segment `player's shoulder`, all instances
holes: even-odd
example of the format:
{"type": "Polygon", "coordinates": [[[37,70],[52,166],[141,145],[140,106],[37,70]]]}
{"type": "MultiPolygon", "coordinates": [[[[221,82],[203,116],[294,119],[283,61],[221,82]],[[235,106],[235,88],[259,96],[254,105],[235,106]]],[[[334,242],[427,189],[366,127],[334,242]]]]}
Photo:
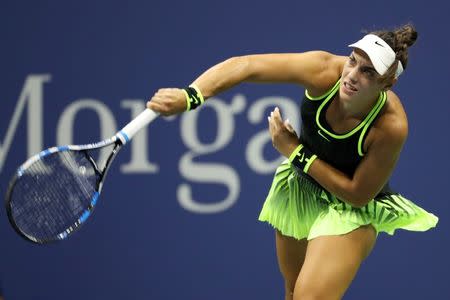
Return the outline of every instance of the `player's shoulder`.
{"type": "Polygon", "coordinates": [[[314,55],[318,58],[317,59],[320,63],[321,68],[321,72],[319,72],[317,77],[312,81],[310,85],[305,87],[308,91],[308,94],[314,97],[322,95],[328,91],[334,86],[341,76],[343,68],[347,58],[346,56],[337,55],[330,52],[320,50],[318,51],[314,51],[314,55]]]}
{"type": "Polygon", "coordinates": [[[403,142],[406,138],[408,134],[408,121],[406,113],[399,97],[394,91],[388,90],[386,103],[380,116],[374,126],[382,132],[383,139],[393,141],[403,142]]]}

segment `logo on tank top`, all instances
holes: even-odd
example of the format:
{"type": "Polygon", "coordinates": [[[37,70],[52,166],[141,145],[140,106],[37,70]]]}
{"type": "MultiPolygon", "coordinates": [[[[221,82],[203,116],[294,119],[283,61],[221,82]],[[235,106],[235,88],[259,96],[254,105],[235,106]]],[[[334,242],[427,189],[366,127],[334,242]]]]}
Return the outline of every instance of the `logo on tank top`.
{"type": "Polygon", "coordinates": [[[322,133],[320,129],[319,128],[318,133],[322,138],[323,138],[329,142],[331,141],[322,133]]]}

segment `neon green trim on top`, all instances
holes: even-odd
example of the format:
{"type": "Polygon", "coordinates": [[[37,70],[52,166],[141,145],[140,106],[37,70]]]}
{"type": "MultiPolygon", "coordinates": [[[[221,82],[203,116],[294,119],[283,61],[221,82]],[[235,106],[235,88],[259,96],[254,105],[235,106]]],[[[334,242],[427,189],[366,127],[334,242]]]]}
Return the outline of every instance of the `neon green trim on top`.
{"type": "Polygon", "coordinates": [[[320,113],[324,107],[330,100],[334,94],[335,93],[332,93],[322,102],[318,109],[316,113],[316,123],[320,129],[327,133],[330,136],[336,139],[344,139],[349,137],[366,125],[369,120],[383,101],[383,93],[380,93],[380,95],[375,105],[369,113],[365,118],[360,124],[350,131],[344,134],[335,134],[331,132],[326,129],[320,124],[319,119],[320,113]]]}
{"type": "Polygon", "coordinates": [[[377,106],[376,110],[372,115],[368,121],[366,123],[360,135],[358,142],[358,153],[360,156],[364,156],[363,145],[362,146],[363,140],[363,138],[370,125],[376,117],[383,107],[387,100],[387,93],[383,91],[380,96],[382,98],[380,102],[380,105],[377,106]]]}
{"type": "Polygon", "coordinates": [[[305,96],[310,100],[319,100],[327,96],[331,93],[332,93],[335,88],[340,85],[340,78],[331,89],[330,89],[324,94],[320,96],[316,97],[311,96],[308,92],[309,91],[305,90],[305,96]]]}

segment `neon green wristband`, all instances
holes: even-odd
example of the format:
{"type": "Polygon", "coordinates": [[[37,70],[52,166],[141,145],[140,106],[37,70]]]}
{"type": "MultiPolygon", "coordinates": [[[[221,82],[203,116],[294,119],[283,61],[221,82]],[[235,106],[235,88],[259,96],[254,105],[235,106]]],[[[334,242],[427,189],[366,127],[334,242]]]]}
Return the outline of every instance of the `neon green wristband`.
{"type": "Polygon", "coordinates": [[[317,157],[317,155],[313,154],[310,150],[305,147],[304,145],[300,144],[291,154],[289,158],[289,162],[297,169],[298,169],[307,174],[311,165],[317,157]]]}
{"type": "Polygon", "coordinates": [[[195,109],[204,103],[204,98],[200,90],[196,85],[193,84],[188,87],[183,89],[184,94],[185,92],[186,100],[186,111],[189,111],[195,109]]]}

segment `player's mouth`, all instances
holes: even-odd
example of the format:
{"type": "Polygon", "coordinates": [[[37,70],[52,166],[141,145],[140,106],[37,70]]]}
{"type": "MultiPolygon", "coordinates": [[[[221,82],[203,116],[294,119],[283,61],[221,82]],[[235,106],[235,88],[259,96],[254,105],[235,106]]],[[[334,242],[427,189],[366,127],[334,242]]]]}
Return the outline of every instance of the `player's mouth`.
{"type": "Polygon", "coordinates": [[[358,89],[354,86],[351,84],[347,82],[344,82],[344,92],[346,92],[348,94],[352,94],[358,91],[358,89]]]}

